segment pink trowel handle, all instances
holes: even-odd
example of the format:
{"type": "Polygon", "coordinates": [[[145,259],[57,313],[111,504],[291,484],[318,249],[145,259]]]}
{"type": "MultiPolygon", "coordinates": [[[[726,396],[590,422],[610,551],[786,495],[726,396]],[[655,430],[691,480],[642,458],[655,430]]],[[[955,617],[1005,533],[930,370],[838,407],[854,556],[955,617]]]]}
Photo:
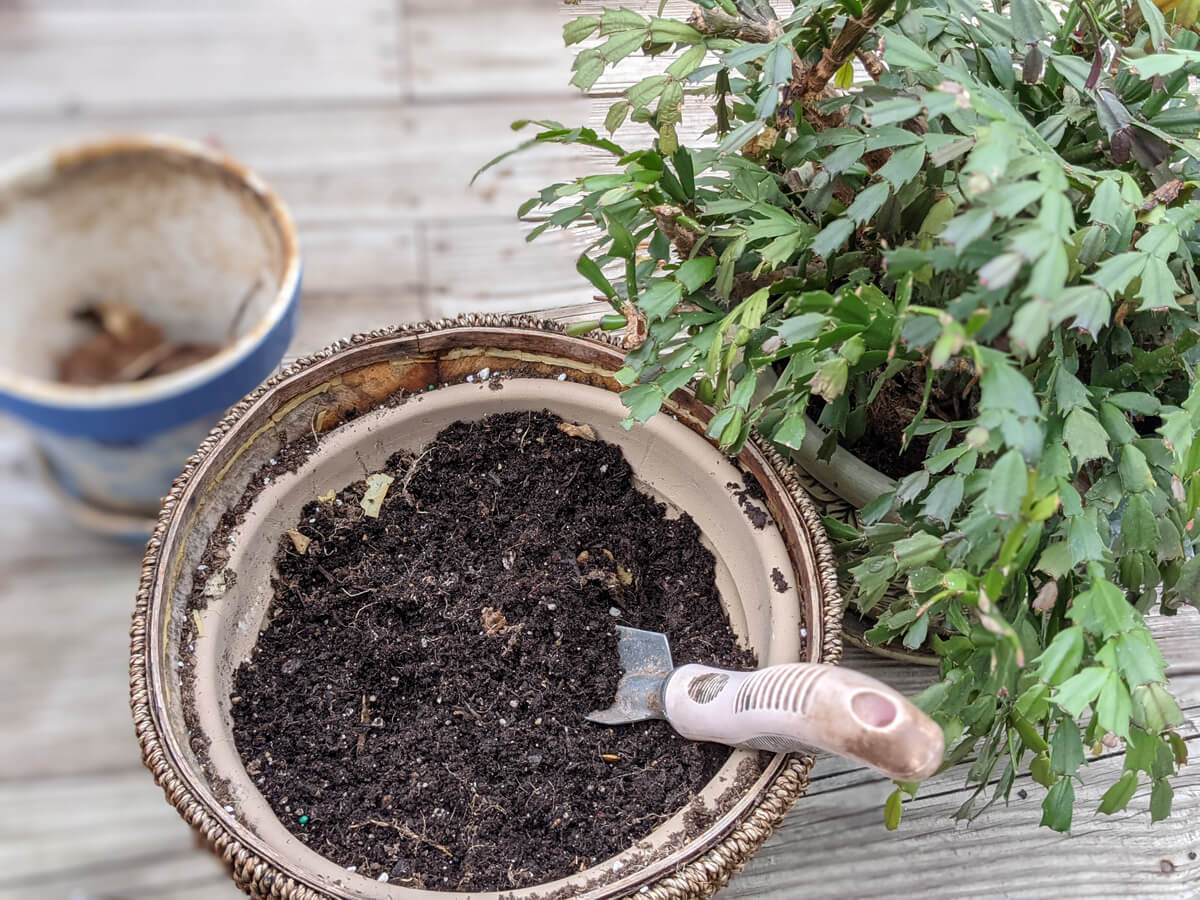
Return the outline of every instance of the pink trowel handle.
{"type": "Polygon", "coordinates": [[[799,663],[779,665],[751,672],[733,672],[690,663],[675,669],[663,686],[663,703],[667,720],[677,732],[688,739],[773,751],[799,751],[816,748],[858,761],[899,781],[919,781],[933,774],[943,761],[944,737],[938,725],[899,693],[870,677],[835,666],[799,663]]]}

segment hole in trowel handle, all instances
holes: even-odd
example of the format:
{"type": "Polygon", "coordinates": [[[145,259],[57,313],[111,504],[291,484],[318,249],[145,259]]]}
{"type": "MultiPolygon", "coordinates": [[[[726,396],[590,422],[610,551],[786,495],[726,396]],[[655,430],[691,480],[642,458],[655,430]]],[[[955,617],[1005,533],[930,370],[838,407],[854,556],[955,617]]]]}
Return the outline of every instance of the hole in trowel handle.
{"type": "Polygon", "coordinates": [[[883,695],[870,691],[861,691],[852,698],[851,707],[854,714],[862,723],[870,727],[879,728],[885,728],[893,722],[898,714],[898,710],[893,700],[883,695]]]}

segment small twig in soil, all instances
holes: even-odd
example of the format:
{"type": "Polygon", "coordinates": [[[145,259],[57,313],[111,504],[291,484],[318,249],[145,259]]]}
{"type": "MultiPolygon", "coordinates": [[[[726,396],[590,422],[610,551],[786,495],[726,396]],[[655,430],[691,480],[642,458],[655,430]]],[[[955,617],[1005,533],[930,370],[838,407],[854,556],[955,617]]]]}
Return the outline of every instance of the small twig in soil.
{"type": "Polygon", "coordinates": [[[419,509],[418,505],[408,489],[412,479],[416,472],[418,465],[431,450],[439,443],[435,441],[426,446],[422,451],[410,464],[407,472],[401,484],[401,494],[408,502],[413,509],[419,509]]]}
{"type": "Polygon", "coordinates": [[[386,828],[394,830],[413,841],[430,847],[437,850],[452,859],[453,855],[449,849],[417,833],[403,823],[394,823],[377,820],[368,820],[364,822],[348,826],[352,830],[370,826],[386,828]]]}

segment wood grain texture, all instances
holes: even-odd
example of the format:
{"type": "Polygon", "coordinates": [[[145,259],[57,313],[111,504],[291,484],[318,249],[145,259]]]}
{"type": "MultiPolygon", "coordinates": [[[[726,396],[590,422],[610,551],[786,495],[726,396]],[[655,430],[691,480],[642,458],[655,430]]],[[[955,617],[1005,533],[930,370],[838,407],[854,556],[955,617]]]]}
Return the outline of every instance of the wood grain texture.
{"type": "Polygon", "coordinates": [[[395,98],[400,88],[403,25],[388,0],[346,0],[338,3],[336,16],[320,4],[262,1],[214,10],[201,5],[163,9],[147,3],[41,7],[30,2],[0,5],[0,111],[63,112],[68,114],[91,108],[173,108],[183,104],[208,106],[395,98]]]}

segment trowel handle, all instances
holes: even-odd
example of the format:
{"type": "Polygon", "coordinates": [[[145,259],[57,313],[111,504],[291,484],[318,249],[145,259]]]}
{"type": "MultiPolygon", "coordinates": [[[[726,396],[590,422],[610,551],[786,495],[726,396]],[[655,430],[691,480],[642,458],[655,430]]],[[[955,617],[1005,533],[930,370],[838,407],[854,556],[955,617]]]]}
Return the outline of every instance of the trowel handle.
{"type": "Polygon", "coordinates": [[[779,665],[751,672],[734,672],[693,664],[678,667],[663,685],[663,703],[667,721],[687,739],[782,752],[815,748],[858,761],[896,780],[919,781],[933,774],[943,761],[944,737],[938,725],[899,693],[873,678],[837,666],[799,663],[779,665]]]}

